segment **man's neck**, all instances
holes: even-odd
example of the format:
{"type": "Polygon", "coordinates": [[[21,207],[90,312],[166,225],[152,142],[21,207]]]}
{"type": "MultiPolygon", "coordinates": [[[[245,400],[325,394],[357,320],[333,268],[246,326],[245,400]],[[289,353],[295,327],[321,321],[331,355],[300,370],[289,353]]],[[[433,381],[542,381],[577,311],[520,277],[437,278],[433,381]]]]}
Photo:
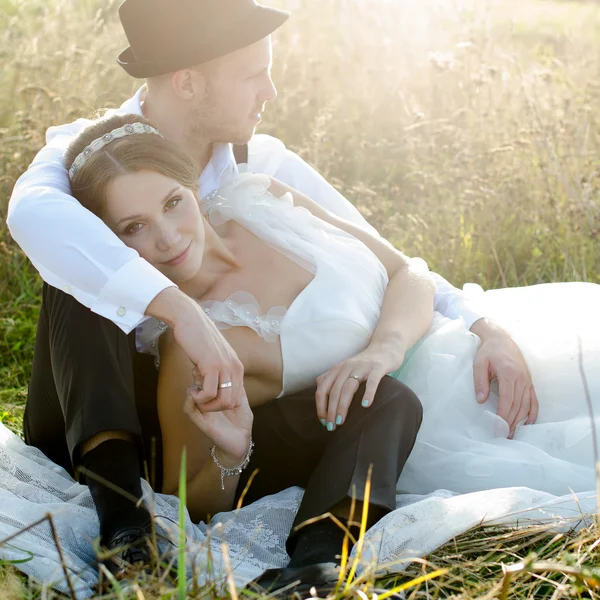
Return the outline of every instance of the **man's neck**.
{"type": "Polygon", "coordinates": [[[194,161],[198,168],[198,173],[202,173],[208,164],[211,158],[213,150],[213,143],[208,140],[198,139],[200,136],[190,140],[188,128],[181,118],[176,115],[172,109],[161,106],[160,101],[155,98],[150,98],[147,89],[146,92],[142,97],[140,102],[143,116],[154,124],[165,138],[174,143],[194,161]]]}

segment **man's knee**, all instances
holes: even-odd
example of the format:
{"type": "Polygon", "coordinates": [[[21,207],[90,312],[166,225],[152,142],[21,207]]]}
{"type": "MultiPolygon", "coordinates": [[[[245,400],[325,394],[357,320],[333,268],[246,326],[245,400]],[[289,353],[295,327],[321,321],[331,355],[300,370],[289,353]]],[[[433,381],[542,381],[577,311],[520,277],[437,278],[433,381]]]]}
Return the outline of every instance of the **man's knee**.
{"type": "Polygon", "coordinates": [[[83,456],[97,447],[104,442],[116,439],[125,441],[134,442],[135,440],[133,435],[126,431],[121,431],[114,430],[110,431],[103,431],[93,436],[93,437],[81,444],[80,456],[83,456]]]}
{"type": "Polygon", "coordinates": [[[375,400],[381,409],[390,414],[390,418],[397,418],[406,423],[415,423],[418,430],[421,424],[423,416],[423,407],[417,395],[407,386],[403,383],[389,376],[385,376],[380,383],[375,400]]]}

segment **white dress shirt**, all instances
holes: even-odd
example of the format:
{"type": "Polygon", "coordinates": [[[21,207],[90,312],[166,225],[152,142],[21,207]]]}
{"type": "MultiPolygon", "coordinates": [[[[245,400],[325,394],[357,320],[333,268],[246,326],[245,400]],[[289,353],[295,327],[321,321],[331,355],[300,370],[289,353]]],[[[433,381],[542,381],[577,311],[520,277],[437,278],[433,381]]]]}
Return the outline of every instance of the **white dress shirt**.
{"type": "MultiPolygon", "coordinates": [[[[7,222],[11,234],[47,283],[70,294],[94,312],[107,318],[128,333],[144,320],[147,307],[157,294],[174,284],[124,243],[98,218],[71,196],[69,178],[63,159],[68,145],[91,120],[80,119],[70,124],[49,128],[46,135],[46,146],[37,154],[29,168],[17,181],[9,202],[7,222]]],[[[277,139],[267,135],[255,135],[249,143],[248,164],[239,169],[270,175],[299,190],[336,215],[377,232],[369,225],[356,208],[339,193],[315,170],[277,139]]],[[[436,284],[435,309],[450,318],[463,318],[468,327],[484,316],[473,300],[434,273],[436,284]]],[[[198,180],[200,196],[205,196],[219,187],[220,180],[238,170],[230,144],[214,144],[212,157],[198,180]]],[[[140,100],[144,86],[118,109],[106,114],[123,113],[142,114],[140,100]]]]}

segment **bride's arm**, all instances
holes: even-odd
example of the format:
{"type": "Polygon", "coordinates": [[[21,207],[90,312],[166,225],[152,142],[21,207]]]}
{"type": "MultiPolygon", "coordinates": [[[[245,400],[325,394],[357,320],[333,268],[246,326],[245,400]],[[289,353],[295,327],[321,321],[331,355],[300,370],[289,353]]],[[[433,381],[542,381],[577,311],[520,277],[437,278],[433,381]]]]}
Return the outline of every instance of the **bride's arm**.
{"type": "Polygon", "coordinates": [[[239,477],[231,476],[224,478],[225,490],[221,489],[220,470],[209,455],[211,445],[216,445],[216,455],[221,464],[228,468],[236,467],[243,461],[249,445],[252,421],[252,413],[245,398],[242,406],[236,409],[202,414],[196,410],[191,399],[187,394],[187,389],[193,385],[192,364],[169,330],[161,338],[161,361],[157,394],[158,412],[162,435],[163,459],[163,493],[177,494],[182,450],[186,448],[187,483],[186,487],[187,505],[192,521],[208,520],[209,517],[219,512],[231,510],[239,477]]]}
{"type": "Polygon", "coordinates": [[[270,190],[276,197],[288,192],[292,194],[295,205],[306,208],[315,216],[351,234],[364,243],[380,260],[388,271],[389,282],[384,299],[378,324],[367,349],[356,356],[332,368],[318,379],[317,410],[319,418],[324,419],[334,427],[345,420],[348,407],[359,383],[352,375],[357,375],[361,381],[367,382],[362,405],[369,406],[373,401],[377,387],[382,377],[400,367],[406,353],[427,331],[431,325],[435,292],[435,283],[422,261],[412,261],[383,238],[331,214],[309,198],[276,180],[272,180],[270,190]]]}

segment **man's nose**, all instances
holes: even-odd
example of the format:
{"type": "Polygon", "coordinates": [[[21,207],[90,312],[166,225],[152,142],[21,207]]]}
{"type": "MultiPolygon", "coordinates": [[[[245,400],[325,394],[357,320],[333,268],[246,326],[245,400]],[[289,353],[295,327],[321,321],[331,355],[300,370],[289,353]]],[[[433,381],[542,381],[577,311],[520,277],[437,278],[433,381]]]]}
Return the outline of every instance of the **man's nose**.
{"type": "Polygon", "coordinates": [[[276,99],[277,95],[277,90],[272,79],[270,74],[267,74],[267,80],[265,85],[261,91],[261,99],[262,103],[276,99]]]}

